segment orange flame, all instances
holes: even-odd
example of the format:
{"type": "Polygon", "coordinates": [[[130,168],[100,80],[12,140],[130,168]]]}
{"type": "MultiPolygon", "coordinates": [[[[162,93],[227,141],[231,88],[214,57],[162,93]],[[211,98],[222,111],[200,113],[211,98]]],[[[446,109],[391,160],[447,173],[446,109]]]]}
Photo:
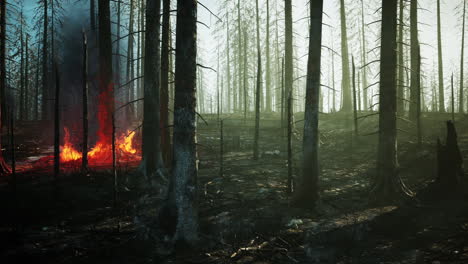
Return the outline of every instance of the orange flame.
{"type": "MultiPolygon", "coordinates": [[[[140,157],[137,155],[137,151],[133,145],[133,140],[135,135],[135,131],[128,131],[125,133],[118,138],[117,138],[115,143],[116,147],[116,152],[117,158],[125,158],[126,161],[133,160],[139,160],[140,157]]],[[[93,165],[112,164],[112,145],[99,141],[88,153],[89,164],[93,165]]],[[[83,154],[75,149],[70,141],[70,136],[68,128],[64,128],[65,133],[64,140],[64,144],[61,148],[60,159],[62,163],[70,162],[80,160],[83,154]]]]}

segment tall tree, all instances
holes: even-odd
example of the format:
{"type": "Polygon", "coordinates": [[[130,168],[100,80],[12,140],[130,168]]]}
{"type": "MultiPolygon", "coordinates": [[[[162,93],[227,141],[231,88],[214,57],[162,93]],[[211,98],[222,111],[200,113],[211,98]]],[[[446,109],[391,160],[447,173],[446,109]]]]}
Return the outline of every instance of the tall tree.
{"type": "Polygon", "coordinates": [[[397,95],[397,111],[401,116],[404,111],[404,89],[405,85],[404,78],[404,47],[403,43],[404,39],[404,0],[399,0],[399,12],[398,35],[398,61],[397,65],[398,71],[398,77],[397,88],[398,86],[397,95]]]}
{"type": "MultiPolygon", "coordinates": [[[[6,69],[6,15],[7,7],[6,9],[7,0],[0,2],[0,127],[2,127],[1,122],[7,119],[2,117],[6,114],[4,105],[5,103],[5,93],[7,85],[6,79],[7,74],[6,69]]],[[[4,160],[3,155],[0,149],[0,175],[4,175],[10,172],[10,170],[4,160]]],[[[0,142],[0,148],[1,146],[1,140],[0,142]]]]}
{"type": "Polygon", "coordinates": [[[177,0],[176,40],[175,83],[174,122],[173,143],[173,176],[171,179],[171,183],[169,195],[170,208],[175,211],[175,225],[174,240],[178,242],[187,243],[193,246],[198,239],[198,223],[197,178],[198,174],[197,161],[196,132],[196,74],[197,70],[196,66],[197,50],[196,46],[197,40],[197,0],[177,0]]]}
{"type": "Polygon", "coordinates": [[[96,11],[95,4],[95,0],[91,0],[89,1],[90,5],[90,23],[91,29],[93,32],[96,28],[96,20],[95,9],[96,11]]]}
{"type": "Polygon", "coordinates": [[[161,80],[160,117],[161,141],[162,147],[163,159],[167,167],[169,167],[170,159],[170,144],[169,121],[169,55],[170,57],[169,51],[170,45],[169,41],[170,27],[170,0],[163,0],[162,36],[161,61],[161,80]]]}
{"type": "Polygon", "coordinates": [[[143,172],[146,177],[156,176],[157,170],[164,167],[161,151],[160,116],[160,107],[159,102],[160,98],[160,73],[161,67],[159,58],[160,54],[160,0],[147,0],[146,12],[145,47],[145,59],[144,98],[143,128],[142,145],[143,150],[142,165],[143,172]]]}
{"type": "Polygon", "coordinates": [[[417,0],[411,0],[410,7],[410,26],[411,42],[410,46],[411,52],[411,80],[410,95],[409,114],[410,120],[416,122],[417,116],[417,104],[420,91],[420,87],[418,85],[419,72],[416,71],[418,60],[419,55],[418,50],[419,43],[418,36],[418,16],[417,18],[418,10],[418,4],[417,0]]]}
{"type": "MultiPolygon", "coordinates": [[[[362,65],[366,65],[367,63],[367,52],[366,37],[366,33],[364,9],[364,0],[361,0],[361,19],[362,49],[362,65]]],[[[367,67],[363,67],[362,70],[362,74],[363,100],[363,104],[364,110],[368,111],[368,90],[367,67]]]]}
{"type": "Polygon", "coordinates": [[[445,106],[444,87],[443,64],[442,46],[441,27],[441,23],[440,4],[440,0],[437,0],[437,27],[438,49],[438,67],[439,89],[439,112],[445,112],[445,106]]]}
{"type": "Polygon", "coordinates": [[[50,117],[49,109],[50,103],[49,98],[48,75],[48,40],[47,42],[48,36],[48,0],[43,0],[43,10],[44,8],[43,20],[42,52],[42,103],[41,112],[43,120],[48,120],[50,117]]]}
{"type": "Polygon", "coordinates": [[[342,94],[343,92],[342,99],[342,111],[347,112],[352,112],[352,99],[351,95],[350,74],[350,68],[348,46],[347,28],[346,21],[346,13],[344,0],[340,0],[340,10],[341,32],[341,44],[342,66],[342,94]]]}
{"type": "MultiPolygon", "coordinates": [[[[126,102],[133,100],[134,94],[134,35],[134,8],[135,10],[134,4],[134,0],[130,0],[129,5],[130,5],[129,16],[129,25],[127,43],[127,52],[126,75],[126,83],[127,87],[125,87],[126,91],[126,102]]],[[[129,122],[134,119],[135,111],[135,106],[131,105],[127,107],[126,106],[125,110],[126,121],[129,122]]]]}
{"type": "Polygon", "coordinates": [[[285,90],[284,94],[287,95],[293,88],[293,33],[292,10],[292,0],[285,0],[285,5],[284,9],[285,15],[285,69],[285,90]]]}
{"type": "Polygon", "coordinates": [[[104,127],[100,127],[99,132],[99,139],[105,143],[110,146],[112,142],[109,135],[112,135],[113,128],[112,125],[112,118],[114,110],[114,91],[112,81],[113,76],[112,57],[111,27],[110,16],[110,4],[109,0],[98,0],[98,13],[99,35],[99,103],[100,107],[99,112],[99,116],[100,124],[104,127]]]}
{"type": "Polygon", "coordinates": [[[371,195],[372,202],[382,203],[398,201],[402,196],[411,193],[405,187],[398,174],[397,143],[397,100],[396,77],[396,60],[397,56],[396,52],[397,48],[396,38],[397,26],[397,0],[382,0],[381,47],[380,81],[379,130],[379,140],[377,162],[377,174],[372,186],[371,195]]]}
{"type": "Polygon", "coordinates": [[[242,51],[242,43],[241,22],[241,11],[240,0],[238,0],[237,7],[237,11],[238,15],[237,22],[238,43],[238,53],[237,51],[238,57],[237,55],[238,60],[237,64],[238,72],[238,101],[238,110],[241,111],[242,107],[242,101],[243,101],[242,97],[243,93],[242,75],[241,73],[243,69],[242,68],[242,55],[241,57],[242,51]]]}
{"type": "Polygon", "coordinates": [[[465,32],[466,4],[466,0],[464,0],[463,3],[462,33],[461,48],[460,75],[460,79],[459,100],[459,111],[460,113],[464,113],[464,84],[463,86],[464,78],[464,54],[465,36],[465,32]]]}
{"type": "Polygon", "coordinates": [[[255,121],[254,142],[253,157],[256,161],[259,157],[259,137],[260,115],[260,104],[261,94],[262,86],[261,88],[262,70],[261,56],[260,35],[259,12],[258,0],[256,0],[256,22],[257,44],[257,81],[256,85],[255,108],[255,121]]]}
{"type": "Polygon", "coordinates": [[[265,71],[266,77],[265,75],[266,81],[266,99],[265,103],[266,105],[265,109],[267,113],[272,111],[272,103],[271,84],[270,55],[270,4],[269,0],[266,0],[266,16],[267,14],[266,23],[266,73],[265,71]]]}
{"type": "Polygon", "coordinates": [[[226,50],[227,62],[226,66],[227,66],[226,72],[227,76],[227,112],[230,112],[231,110],[231,74],[230,63],[231,65],[230,58],[230,39],[229,22],[229,14],[227,11],[226,16],[226,38],[227,36],[226,45],[226,50]]]}
{"type": "Polygon", "coordinates": [[[304,126],[303,149],[302,174],[301,182],[299,185],[298,194],[295,198],[297,202],[314,207],[319,197],[319,189],[318,185],[319,175],[319,164],[318,160],[319,150],[319,130],[318,132],[320,90],[321,60],[322,30],[323,0],[311,0],[310,5],[309,56],[307,70],[306,95],[304,126]]]}

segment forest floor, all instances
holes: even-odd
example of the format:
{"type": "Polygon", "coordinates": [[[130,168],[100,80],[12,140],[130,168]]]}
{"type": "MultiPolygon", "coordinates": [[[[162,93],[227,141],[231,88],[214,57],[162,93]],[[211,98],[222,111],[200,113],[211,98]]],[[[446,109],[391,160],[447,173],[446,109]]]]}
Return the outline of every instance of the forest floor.
{"type": "MultiPolygon", "coordinates": [[[[109,171],[92,172],[88,175],[73,173],[60,176],[57,193],[50,175],[33,171],[18,174],[17,199],[12,198],[11,188],[4,180],[0,182],[0,263],[257,263],[468,263],[468,200],[466,196],[454,200],[443,196],[428,200],[420,195],[406,205],[375,207],[369,205],[369,184],[375,172],[377,117],[371,116],[360,121],[360,136],[353,140],[349,117],[342,114],[321,115],[320,184],[322,198],[315,211],[290,207],[290,197],[286,191],[287,169],[286,165],[285,138],[277,120],[261,121],[264,126],[261,132],[261,158],[255,162],[252,158],[252,123],[225,116],[224,144],[225,148],[223,178],[219,172],[219,128],[214,119],[207,118],[209,126],[199,124],[199,202],[201,243],[197,251],[166,255],[154,244],[141,240],[135,227],[134,206],[139,198],[138,191],[121,180],[118,208],[112,208],[112,179],[109,171]]],[[[401,123],[402,131],[399,136],[400,176],[412,191],[421,193],[436,177],[436,140],[438,136],[445,142],[445,122],[450,115],[425,113],[423,117],[423,143],[418,147],[410,124],[401,123]]],[[[468,117],[458,117],[457,127],[460,147],[468,169],[468,117]]],[[[294,146],[296,169],[300,163],[301,123],[298,115],[294,146]]],[[[120,178],[131,177],[131,170],[120,178]]]]}

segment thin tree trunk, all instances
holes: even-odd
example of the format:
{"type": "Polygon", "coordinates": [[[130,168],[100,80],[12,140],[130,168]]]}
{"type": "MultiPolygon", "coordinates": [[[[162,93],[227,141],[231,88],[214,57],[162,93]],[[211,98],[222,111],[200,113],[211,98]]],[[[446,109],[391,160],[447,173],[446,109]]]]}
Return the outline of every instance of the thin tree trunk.
{"type": "Polygon", "coordinates": [[[19,112],[18,119],[20,120],[24,120],[24,79],[24,74],[25,70],[24,63],[24,49],[25,45],[24,41],[23,24],[23,16],[21,12],[21,17],[20,38],[20,46],[21,44],[20,51],[20,81],[19,79],[20,85],[19,108],[19,112]]]}
{"type": "MultiPolygon", "coordinates": [[[[133,73],[134,65],[134,60],[133,62],[134,54],[134,38],[133,34],[134,20],[134,0],[130,0],[130,4],[129,27],[129,31],[127,47],[127,53],[126,76],[126,83],[128,83],[127,87],[123,87],[126,92],[126,101],[129,102],[134,99],[133,93],[134,95],[134,88],[133,90],[134,85],[132,80],[134,79],[134,71],[133,73]]],[[[135,113],[135,107],[132,105],[130,105],[124,109],[127,123],[129,123],[134,119],[135,113]]]]}
{"type": "Polygon", "coordinates": [[[261,53],[260,40],[259,17],[259,13],[258,0],[256,0],[256,10],[257,44],[257,54],[258,58],[257,65],[257,78],[255,102],[255,125],[254,140],[253,157],[256,161],[259,157],[259,137],[260,115],[260,106],[261,92],[262,88],[261,86],[262,72],[261,53]]]}
{"type": "MultiPolygon", "coordinates": [[[[362,15],[361,22],[362,46],[362,65],[367,65],[367,55],[366,34],[365,26],[364,5],[364,0],[361,0],[362,9],[361,10],[361,17],[362,15]]],[[[368,106],[368,95],[367,88],[368,84],[367,77],[367,67],[363,67],[365,68],[362,68],[362,80],[363,106],[364,110],[367,110],[368,106]]]]}
{"type": "Polygon", "coordinates": [[[440,0],[437,0],[437,23],[438,53],[438,67],[439,89],[439,112],[445,112],[445,107],[444,88],[443,64],[442,44],[441,29],[441,25],[440,4],[440,0]]]}
{"type": "Polygon", "coordinates": [[[266,73],[265,71],[266,77],[266,103],[265,101],[266,106],[265,109],[268,113],[272,111],[272,103],[271,98],[272,100],[271,87],[271,80],[270,59],[270,7],[269,0],[266,0],[266,13],[267,17],[266,22],[266,73]]]}
{"type": "Polygon", "coordinates": [[[352,112],[352,99],[351,95],[350,74],[349,63],[348,42],[346,20],[346,14],[344,0],[340,0],[340,9],[341,31],[341,44],[342,66],[342,94],[343,92],[342,109],[340,109],[344,112],[352,112]]]}
{"type": "Polygon", "coordinates": [[[397,48],[396,38],[397,28],[397,0],[389,0],[387,1],[382,1],[382,22],[381,30],[382,34],[381,43],[380,87],[380,95],[379,133],[379,141],[377,161],[377,176],[373,184],[371,192],[371,200],[376,203],[384,203],[398,201],[402,198],[402,195],[407,195],[411,192],[405,187],[398,174],[397,143],[397,101],[396,72],[397,56],[396,52],[397,48]]]}
{"type": "Polygon", "coordinates": [[[176,60],[175,83],[174,128],[173,148],[174,158],[173,178],[171,178],[170,195],[170,208],[176,212],[174,240],[177,242],[184,242],[190,245],[194,246],[198,239],[198,203],[197,178],[198,174],[197,163],[196,130],[196,74],[197,68],[196,64],[197,52],[196,44],[197,42],[196,28],[197,22],[197,0],[177,0],[177,7],[176,44],[176,60]]]}
{"type": "Polygon", "coordinates": [[[247,114],[249,106],[247,98],[248,94],[247,82],[248,76],[248,59],[247,55],[248,45],[248,37],[247,32],[245,26],[243,30],[244,36],[244,48],[243,75],[243,88],[244,112],[244,122],[245,122],[247,118],[247,114]]]}
{"type": "Polygon", "coordinates": [[[466,2],[465,0],[463,1],[463,5],[462,32],[461,55],[460,60],[461,58],[460,67],[460,81],[459,100],[459,113],[464,113],[464,84],[463,86],[464,78],[464,57],[465,27],[466,2]]]}
{"type": "Polygon", "coordinates": [[[56,61],[54,62],[55,68],[55,78],[56,84],[55,95],[54,122],[54,184],[57,191],[57,183],[60,170],[60,79],[58,71],[58,66],[56,61]]]}
{"type": "Polygon", "coordinates": [[[242,38],[241,25],[241,21],[240,0],[238,0],[238,8],[237,6],[238,16],[237,26],[238,36],[238,62],[237,66],[238,70],[238,92],[239,90],[238,97],[238,111],[241,112],[243,99],[242,98],[243,90],[242,79],[243,79],[241,74],[242,64],[242,55],[241,57],[242,51],[242,38]]]}
{"type": "Polygon", "coordinates": [[[95,0],[90,0],[90,18],[91,30],[94,31],[95,31],[96,27],[96,18],[95,9],[96,11],[95,4],[95,0]]]}
{"type": "Polygon", "coordinates": [[[404,74],[405,76],[404,69],[404,47],[403,43],[404,39],[404,0],[399,0],[399,14],[398,37],[398,61],[397,65],[398,71],[398,77],[397,88],[398,86],[397,95],[397,113],[401,116],[403,116],[405,109],[404,110],[405,98],[405,93],[404,89],[405,87],[404,74]]]}
{"type": "Polygon", "coordinates": [[[417,16],[418,10],[417,12],[418,5],[417,0],[412,0],[410,4],[411,4],[410,13],[410,19],[411,41],[411,82],[409,112],[409,116],[411,121],[416,122],[417,120],[417,110],[418,96],[420,92],[420,87],[418,87],[418,73],[416,69],[417,67],[419,54],[418,53],[418,47],[419,43],[418,36],[418,24],[417,26],[418,20],[417,16]]]}
{"type": "MultiPolygon", "coordinates": [[[[284,95],[289,94],[289,91],[293,89],[293,34],[292,11],[292,0],[285,0],[285,8],[284,6],[285,14],[285,71],[285,90],[284,95]]],[[[281,125],[284,127],[284,124],[281,125]]]]}
{"type": "MultiPolygon", "coordinates": [[[[6,109],[5,104],[6,100],[5,95],[7,84],[6,79],[7,77],[6,66],[6,10],[7,0],[0,2],[0,127],[1,129],[4,120],[8,119],[2,116],[6,116],[6,109]]],[[[10,171],[7,164],[5,163],[1,149],[1,139],[0,142],[0,175],[7,175],[10,171]]]]}
{"type": "Polygon", "coordinates": [[[169,55],[170,57],[169,50],[170,42],[169,44],[170,24],[170,0],[164,0],[163,3],[162,34],[161,62],[161,92],[160,105],[161,123],[160,127],[161,131],[161,140],[163,159],[165,163],[166,167],[169,167],[171,162],[171,150],[169,127],[169,55]]]}
{"type": "Polygon", "coordinates": [[[219,170],[219,176],[221,179],[224,175],[224,163],[223,165],[224,157],[224,136],[223,132],[224,126],[224,122],[222,119],[220,122],[220,147],[219,170]]]}
{"type": "Polygon", "coordinates": [[[290,194],[294,192],[293,185],[293,163],[292,142],[293,115],[292,104],[293,100],[291,91],[288,96],[287,103],[287,153],[288,161],[287,159],[288,170],[287,189],[287,193],[290,194]]]}
{"type": "Polygon", "coordinates": [[[48,75],[48,45],[47,41],[48,35],[48,0],[44,0],[44,12],[43,17],[44,15],[43,28],[43,36],[42,43],[43,41],[42,52],[42,101],[41,114],[43,120],[48,120],[50,116],[48,111],[50,103],[49,102],[49,98],[48,75]]]}
{"type": "Polygon", "coordinates": [[[302,176],[296,196],[294,198],[294,203],[301,206],[314,207],[319,197],[319,132],[318,128],[319,116],[320,76],[322,33],[323,0],[315,0],[310,2],[309,59],[308,57],[307,74],[304,125],[303,150],[302,176]]]}
{"type": "Polygon", "coordinates": [[[85,31],[83,31],[83,60],[82,71],[83,77],[82,96],[82,100],[83,126],[82,152],[82,172],[86,172],[88,168],[88,48],[87,37],[85,31]]]}
{"type": "Polygon", "coordinates": [[[359,134],[358,126],[357,103],[357,99],[356,82],[355,78],[356,78],[355,68],[354,57],[352,57],[352,73],[353,91],[353,105],[354,123],[354,135],[356,140],[359,134]]]}
{"type": "Polygon", "coordinates": [[[454,124],[455,120],[455,105],[454,90],[454,86],[453,75],[452,73],[451,80],[451,107],[452,121],[454,124]]]}
{"type": "Polygon", "coordinates": [[[226,46],[227,66],[227,112],[230,112],[231,110],[231,89],[230,82],[231,84],[230,65],[230,40],[229,21],[229,13],[227,13],[226,16],[226,35],[227,39],[226,46]]]}
{"type": "Polygon", "coordinates": [[[39,86],[40,62],[40,55],[41,49],[40,51],[40,46],[38,43],[37,53],[36,64],[35,83],[35,88],[34,107],[34,120],[39,120],[39,86]]]}
{"type": "Polygon", "coordinates": [[[24,99],[24,106],[25,106],[23,110],[23,120],[29,120],[29,111],[30,107],[29,102],[29,55],[29,37],[27,34],[26,38],[25,53],[25,65],[24,72],[25,70],[24,77],[24,91],[23,95],[24,99]]]}

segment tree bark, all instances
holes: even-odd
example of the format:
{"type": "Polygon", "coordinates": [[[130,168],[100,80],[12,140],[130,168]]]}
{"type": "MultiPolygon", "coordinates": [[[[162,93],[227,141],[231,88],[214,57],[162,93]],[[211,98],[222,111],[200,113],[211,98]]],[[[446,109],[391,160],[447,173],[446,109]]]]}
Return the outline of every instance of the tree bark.
{"type": "Polygon", "coordinates": [[[398,201],[404,196],[410,194],[410,191],[406,188],[398,174],[397,143],[397,100],[396,77],[396,55],[397,45],[396,41],[397,21],[397,0],[382,1],[381,54],[380,77],[380,107],[379,122],[379,139],[377,163],[377,174],[371,190],[371,201],[377,203],[385,203],[398,201]]]}
{"type": "Polygon", "coordinates": [[[437,0],[437,23],[438,53],[438,71],[439,85],[438,83],[439,89],[439,112],[445,112],[445,106],[444,85],[443,64],[442,44],[441,29],[441,25],[440,4],[440,0],[437,0]]]}
{"type": "MultiPolygon", "coordinates": [[[[6,10],[7,0],[0,2],[0,127],[2,127],[3,121],[7,119],[3,117],[6,113],[5,111],[6,107],[4,106],[6,98],[5,97],[5,93],[7,85],[6,78],[6,14],[6,10]]],[[[4,160],[3,155],[1,149],[1,139],[0,142],[0,175],[5,175],[11,172],[4,160]]]]}
{"type": "MultiPolygon", "coordinates": [[[[293,89],[293,34],[292,11],[292,0],[285,0],[285,5],[284,9],[285,15],[285,81],[285,90],[284,95],[289,94],[289,91],[293,89]]],[[[284,127],[284,124],[281,125],[284,127]]]]}
{"type": "MultiPolygon", "coordinates": [[[[365,26],[364,5],[364,0],[361,0],[362,9],[361,14],[362,17],[361,20],[362,48],[362,65],[367,65],[367,54],[366,35],[365,26]]],[[[363,107],[366,112],[368,109],[368,90],[367,67],[363,67],[365,68],[362,68],[362,84],[363,90],[362,88],[363,96],[363,107]]]]}
{"type": "Polygon", "coordinates": [[[169,55],[170,57],[169,50],[170,42],[169,44],[170,24],[170,0],[164,0],[163,3],[162,34],[161,64],[161,93],[160,104],[161,126],[160,124],[161,133],[162,153],[163,157],[166,167],[169,167],[171,160],[171,148],[169,128],[169,55]]]}
{"type": "Polygon", "coordinates": [[[266,70],[265,74],[266,74],[266,98],[265,105],[266,103],[265,109],[268,113],[272,111],[272,103],[271,84],[270,55],[270,9],[269,0],[266,0],[266,14],[267,16],[266,23],[266,70]]]}
{"type": "Polygon", "coordinates": [[[346,14],[344,0],[340,0],[340,9],[341,31],[341,44],[342,66],[342,91],[343,95],[342,102],[342,106],[341,110],[344,112],[352,112],[352,100],[351,93],[350,76],[349,61],[348,42],[346,20],[346,14]]]}
{"type": "Polygon", "coordinates": [[[171,207],[175,212],[176,219],[174,219],[176,224],[174,239],[176,242],[185,243],[194,247],[198,239],[198,204],[197,179],[198,173],[197,162],[196,131],[196,76],[197,68],[196,63],[197,53],[197,49],[196,45],[197,41],[197,0],[177,0],[176,50],[175,91],[174,116],[173,151],[173,176],[171,180],[170,195],[171,207]]]}
{"type": "Polygon", "coordinates": [[[82,172],[86,172],[88,168],[88,48],[87,37],[85,31],[83,31],[83,59],[82,72],[83,76],[82,97],[82,108],[83,118],[82,122],[83,127],[82,150],[82,172]]]}
{"type": "Polygon", "coordinates": [[[464,79],[464,55],[465,35],[465,25],[466,19],[465,21],[466,15],[466,1],[464,0],[463,3],[463,16],[462,21],[463,19],[462,26],[462,36],[460,64],[460,80],[459,101],[459,113],[464,113],[464,83],[463,85],[464,79]]]}
{"type": "Polygon", "coordinates": [[[114,109],[114,88],[112,82],[113,75],[112,62],[112,48],[111,35],[110,12],[109,0],[99,0],[98,2],[99,22],[99,89],[99,114],[100,124],[104,127],[100,127],[98,136],[100,140],[104,141],[107,145],[111,145],[111,139],[109,136],[112,132],[112,117],[114,109]]]}
{"type": "Polygon", "coordinates": [[[318,129],[319,113],[319,109],[321,58],[322,30],[323,0],[312,0],[310,4],[309,56],[307,69],[306,96],[304,124],[303,151],[302,176],[294,201],[298,205],[308,207],[314,207],[319,198],[319,163],[318,159],[319,153],[319,133],[318,129]]]}
{"type": "Polygon", "coordinates": [[[417,0],[411,0],[410,7],[410,20],[411,42],[411,82],[410,95],[409,112],[409,116],[411,121],[416,122],[417,120],[417,108],[418,96],[420,92],[420,88],[418,85],[418,73],[416,69],[417,67],[419,54],[418,53],[419,40],[418,39],[418,23],[417,12],[418,4],[417,0]]]}
{"type": "Polygon", "coordinates": [[[144,110],[142,146],[143,150],[142,165],[143,172],[147,179],[154,177],[159,170],[164,167],[161,150],[160,114],[160,73],[161,67],[159,58],[160,56],[160,0],[147,0],[146,14],[145,49],[145,58],[144,99],[144,110]]]}
{"type": "Polygon", "coordinates": [[[405,93],[404,86],[405,88],[404,74],[405,76],[404,69],[404,47],[403,43],[404,39],[404,0],[399,0],[399,14],[398,37],[398,61],[397,65],[398,71],[398,79],[397,88],[398,86],[397,95],[397,113],[401,116],[403,116],[405,109],[404,107],[405,103],[405,93]]]}
{"type": "MultiPolygon", "coordinates": [[[[133,90],[134,85],[132,80],[134,79],[134,51],[133,53],[134,47],[134,38],[133,34],[134,22],[134,0],[130,0],[129,6],[130,4],[129,25],[129,30],[128,28],[129,33],[127,41],[127,54],[126,75],[126,79],[127,87],[124,87],[126,94],[126,101],[129,102],[134,99],[133,93],[134,95],[134,88],[133,90]]],[[[127,123],[129,123],[134,119],[135,113],[135,107],[132,105],[130,105],[124,109],[127,123]]]]}
{"type": "Polygon", "coordinates": [[[44,0],[43,28],[42,51],[42,95],[41,114],[43,120],[48,120],[50,116],[49,111],[49,98],[48,75],[48,44],[47,40],[48,36],[48,0],[44,0]]]}
{"type": "Polygon", "coordinates": [[[257,63],[257,82],[256,86],[255,107],[255,123],[254,140],[253,157],[256,161],[259,157],[259,137],[260,115],[260,104],[261,94],[262,86],[261,88],[262,76],[261,50],[260,44],[259,11],[258,0],[256,0],[256,21],[257,43],[257,54],[258,58],[257,63]]]}

